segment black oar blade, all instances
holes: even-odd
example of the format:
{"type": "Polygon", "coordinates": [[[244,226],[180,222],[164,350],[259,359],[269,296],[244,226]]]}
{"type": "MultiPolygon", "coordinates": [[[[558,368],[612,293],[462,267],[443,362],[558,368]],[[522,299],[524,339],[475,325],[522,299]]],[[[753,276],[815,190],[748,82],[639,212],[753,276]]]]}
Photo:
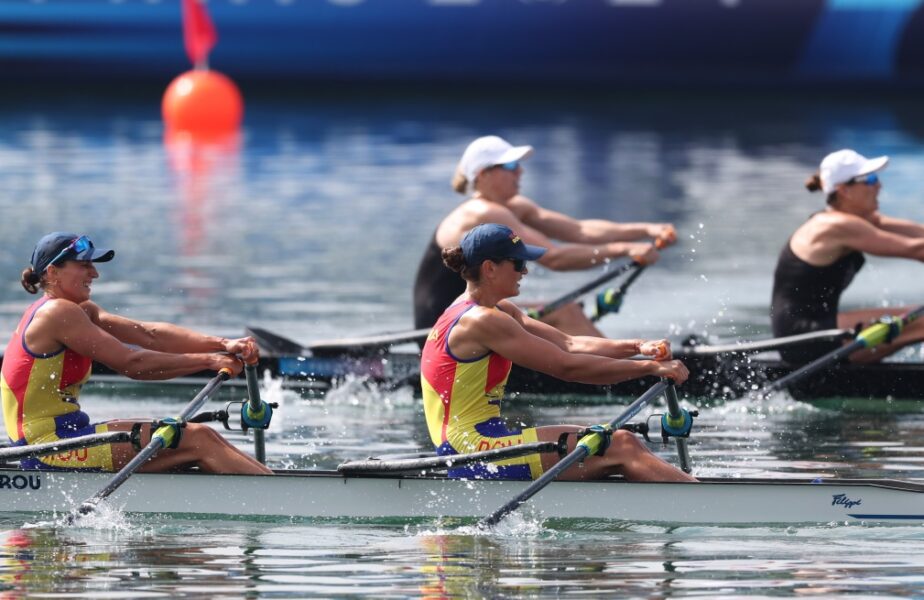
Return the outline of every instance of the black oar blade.
{"type": "Polygon", "coordinates": [[[304,349],[302,345],[290,339],[264,329],[259,327],[250,326],[245,328],[245,333],[255,340],[260,350],[262,356],[266,357],[289,356],[297,356],[304,353],[304,349]]]}

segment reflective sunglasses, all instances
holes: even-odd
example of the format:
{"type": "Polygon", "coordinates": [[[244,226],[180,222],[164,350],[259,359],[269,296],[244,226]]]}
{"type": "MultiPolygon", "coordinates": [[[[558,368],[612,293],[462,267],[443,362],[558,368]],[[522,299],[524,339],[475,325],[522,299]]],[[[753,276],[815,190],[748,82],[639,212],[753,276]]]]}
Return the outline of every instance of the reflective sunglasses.
{"type": "Polygon", "coordinates": [[[516,160],[505,163],[494,165],[495,168],[500,168],[504,170],[511,171],[516,171],[519,167],[519,161],[516,160]]]}
{"type": "Polygon", "coordinates": [[[855,177],[850,180],[848,184],[856,184],[858,183],[870,186],[877,185],[880,181],[877,173],[871,173],[869,174],[855,177]]]}
{"type": "Polygon", "coordinates": [[[83,235],[74,240],[57,254],[53,259],[49,261],[44,270],[47,270],[48,267],[54,264],[65,256],[69,252],[73,251],[75,256],[93,247],[93,244],[87,236],[83,235]]]}

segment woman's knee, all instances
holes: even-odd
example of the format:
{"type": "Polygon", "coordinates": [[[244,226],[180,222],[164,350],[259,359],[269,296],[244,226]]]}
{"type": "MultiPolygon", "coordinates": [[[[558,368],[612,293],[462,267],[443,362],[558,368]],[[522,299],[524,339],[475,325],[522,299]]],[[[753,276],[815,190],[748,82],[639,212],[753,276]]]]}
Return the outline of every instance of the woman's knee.
{"type": "Polygon", "coordinates": [[[188,423],[184,428],[181,435],[181,446],[187,448],[205,448],[221,442],[223,438],[211,428],[206,425],[195,423],[188,423]]]}
{"type": "Polygon", "coordinates": [[[647,451],[635,434],[625,430],[618,430],[613,432],[608,453],[612,453],[618,456],[624,456],[640,452],[647,451]]]}

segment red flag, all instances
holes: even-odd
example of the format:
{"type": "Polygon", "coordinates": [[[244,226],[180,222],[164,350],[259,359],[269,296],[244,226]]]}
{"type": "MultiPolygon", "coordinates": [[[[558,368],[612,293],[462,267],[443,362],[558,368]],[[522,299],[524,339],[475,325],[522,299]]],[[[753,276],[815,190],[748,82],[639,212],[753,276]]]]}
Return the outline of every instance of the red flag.
{"type": "Polygon", "coordinates": [[[183,16],[183,33],[186,52],[194,66],[206,65],[208,54],[217,41],[217,33],[204,5],[200,0],[183,0],[182,10],[183,16]]]}

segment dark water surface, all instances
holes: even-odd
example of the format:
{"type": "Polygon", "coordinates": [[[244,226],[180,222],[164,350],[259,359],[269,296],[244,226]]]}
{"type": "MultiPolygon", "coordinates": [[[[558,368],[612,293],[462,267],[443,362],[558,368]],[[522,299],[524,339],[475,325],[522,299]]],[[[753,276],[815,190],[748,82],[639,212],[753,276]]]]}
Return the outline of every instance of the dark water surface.
{"type": "MultiPolygon", "coordinates": [[[[240,333],[245,325],[260,325],[302,341],[410,328],[410,288],[418,259],[441,216],[460,200],[448,186],[455,162],[470,139],[493,132],[537,149],[525,166],[524,192],[549,207],[582,217],[675,222],[682,241],[632,287],[621,313],[600,322],[609,335],[681,337],[689,332],[747,339],[766,335],[772,267],[789,233],[824,201],[801,187],[826,152],[850,146],[867,155],[890,154],[880,203],[887,213],[923,221],[924,132],[919,97],[847,99],[821,95],[622,93],[599,95],[535,89],[502,95],[352,88],[335,92],[261,90],[249,93],[245,128],[236,146],[193,151],[165,143],[158,112],[159,91],[93,90],[81,94],[19,90],[0,101],[1,254],[0,329],[8,335],[29,299],[17,282],[37,237],[53,229],[80,231],[117,250],[117,260],[102,266],[93,297],[106,308],[142,319],[167,320],[220,333],[240,333]]],[[[118,518],[92,529],[37,524],[26,514],[2,517],[0,583],[4,597],[310,596],[443,597],[837,595],[914,596],[924,588],[924,528],[827,525],[795,528],[654,526],[643,524],[518,522],[491,535],[473,535],[433,523],[311,523],[118,518]]],[[[763,403],[729,402],[703,410],[692,445],[696,473],[705,476],[845,476],[924,479],[924,414],[919,403],[831,400],[812,407],[781,395],[763,403]]],[[[324,398],[303,399],[267,381],[264,397],[283,403],[268,435],[268,461],[277,468],[324,467],[376,453],[419,451],[428,445],[419,400],[408,390],[387,391],[349,380],[324,398]]],[[[919,304],[924,293],[921,266],[911,261],[871,259],[845,296],[846,306],[919,304]]],[[[94,418],[172,414],[184,399],[140,387],[124,398],[89,390],[82,403],[94,418]]],[[[618,406],[567,399],[510,405],[510,414],[531,422],[593,422],[613,417],[618,406]]],[[[524,299],[550,298],[589,278],[589,274],[556,274],[537,268],[524,283],[524,299]]]]}

